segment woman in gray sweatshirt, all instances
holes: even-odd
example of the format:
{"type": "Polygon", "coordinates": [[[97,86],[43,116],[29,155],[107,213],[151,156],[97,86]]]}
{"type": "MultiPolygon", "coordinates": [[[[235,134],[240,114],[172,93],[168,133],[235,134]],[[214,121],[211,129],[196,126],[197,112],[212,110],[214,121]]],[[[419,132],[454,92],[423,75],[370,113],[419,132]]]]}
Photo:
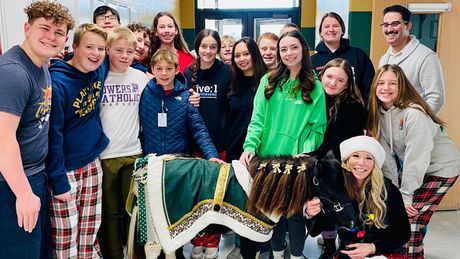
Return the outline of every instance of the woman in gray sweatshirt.
{"type": "Polygon", "coordinates": [[[428,224],[433,213],[450,187],[455,183],[460,171],[460,155],[452,141],[447,135],[444,128],[445,124],[442,120],[438,118],[426,102],[422,99],[398,65],[387,65],[381,67],[377,74],[372,87],[369,102],[369,112],[368,131],[370,135],[377,138],[386,151],[387,155],[382,169],[386,177],[390,178],[400,190],[404,201],[407,213],[411,221],[411,237],[407,245],[407,255],[411,258],[423,258],[423,237],[420,230],[428,224]]]}

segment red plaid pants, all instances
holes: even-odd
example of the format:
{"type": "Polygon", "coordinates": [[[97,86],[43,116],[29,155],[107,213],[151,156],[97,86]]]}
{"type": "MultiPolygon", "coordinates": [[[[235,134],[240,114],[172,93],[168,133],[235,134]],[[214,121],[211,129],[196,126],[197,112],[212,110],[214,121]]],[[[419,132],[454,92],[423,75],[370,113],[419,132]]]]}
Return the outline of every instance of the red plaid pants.
{"type": "Polygon", "coordinates": [[[414,192],[413,201],[413,207],[419,210],[419,214],[415,217],[410,219],[411,223],[411,236],[409,242],[404,247],[406,253],[409,258],[420,259],[424,259],[423,242],[423,236],[419,230],[427,226],[434,212],[449,189],[455,182],[457,180],[457,176],[448,178],[433,176],[426,176],[422,186],[414,192]]]}
{"type": "Polygon", "coordinates": [[[81,168],[67,172],[67,176],[71,187],[71,202],[65,202],[52,198],[50,209],[52,230],[53,254],[53,258],[101,258],[99,246],[96,236],[100,226],[101,220],[102,184],[102,170],[99,158],[81,168]]]}

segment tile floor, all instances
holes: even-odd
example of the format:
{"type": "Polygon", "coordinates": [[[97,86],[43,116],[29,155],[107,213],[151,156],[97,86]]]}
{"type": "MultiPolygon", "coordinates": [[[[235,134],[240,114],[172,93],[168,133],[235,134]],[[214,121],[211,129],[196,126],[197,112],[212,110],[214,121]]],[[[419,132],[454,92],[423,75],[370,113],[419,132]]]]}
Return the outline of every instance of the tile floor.
{"type": "MultiPolygon", "coordinates": [[[[460,211],[441,211],[435,213],[429,225],[427,234],[425,240],[425,259],[460,259],[460,211]]],[[[308,237],[305,244],[304,255],[310,259],[316,259],[320,254],[320,248],[317,244],[316,238],[308,237]]],[[[220,259],[225,259],[227,255],[233,248],[233,234],[222,238],[220,245],[220,259]]],[[[189,259],[191,248],[191,244],[187,244],[184,248],[184,253],[189,259]]],[[[261,259],[268,259],[268,252],[258,257],[261,259]]]]}

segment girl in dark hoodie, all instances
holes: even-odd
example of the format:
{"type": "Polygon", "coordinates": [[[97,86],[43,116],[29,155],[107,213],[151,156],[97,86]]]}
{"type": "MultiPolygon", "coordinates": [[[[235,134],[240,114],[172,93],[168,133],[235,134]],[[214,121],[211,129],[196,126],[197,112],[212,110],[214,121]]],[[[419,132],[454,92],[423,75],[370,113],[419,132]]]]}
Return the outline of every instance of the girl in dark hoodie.
{"type": "Polygon", "coordinates": [[[353,69],[355,81],[359,88],[364,101],[367,103],[369,92],[375,72],[371,61],[367,55],[362,49],[350,46],[349,39],[343,38],[346,28],[342,19],[336,12],[330,12],[323,15],[319,28],[319,33],[322,41],[316,46],[317,53],[311,56],[313,69],[318,73],[320,72],[326,63],[335,58],[343,58],[349,62],[353,69]]]}

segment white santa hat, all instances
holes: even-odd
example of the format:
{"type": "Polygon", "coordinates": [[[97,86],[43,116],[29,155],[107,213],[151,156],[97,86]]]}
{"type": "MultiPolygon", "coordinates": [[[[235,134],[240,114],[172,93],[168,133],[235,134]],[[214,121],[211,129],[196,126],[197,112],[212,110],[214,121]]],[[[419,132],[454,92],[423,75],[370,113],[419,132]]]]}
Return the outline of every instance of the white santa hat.
{"type": "Polygon", "coordinates": [[[364,151],[370,153],[374,158],[376,164],[380,169],[384,163],[385,157],[385,151],[381,145],[378,141],[371,137],[366,136],[362,135],[363,136],[358,136],[350,138],[342,142],[340,145],[341,160],[344,162],[350,157],[352,153],[360,151],[364,151]]]}

